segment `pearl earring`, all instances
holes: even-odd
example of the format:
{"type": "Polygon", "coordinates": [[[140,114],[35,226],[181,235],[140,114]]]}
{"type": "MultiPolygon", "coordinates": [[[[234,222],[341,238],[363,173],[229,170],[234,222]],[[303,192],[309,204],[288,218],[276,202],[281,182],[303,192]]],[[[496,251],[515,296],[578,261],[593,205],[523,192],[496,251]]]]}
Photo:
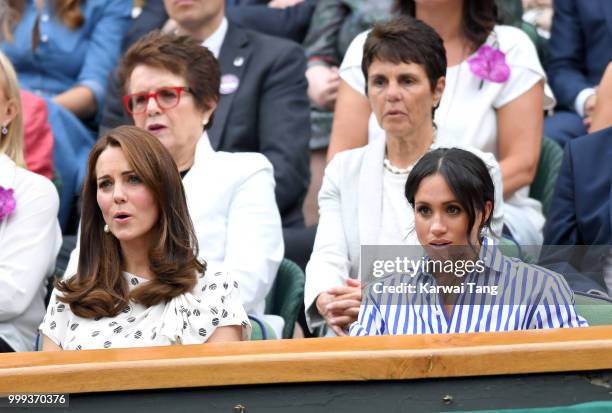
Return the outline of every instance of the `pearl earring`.
{"type": "Polygon", "coordinates": [[[2,129],[1,131],[2,135],[6,135],[8,134],[8,130],[6,125],[3,125],[2,129]]]}
{"type": "Polygon", "coordinates": [[[110,229],[108,225],[106,224],[105,224],[103,229],[105,233],[109,233],[110,231],[110,229]]]}
{"type": "Polygon", "coordinates": [[[203,126],[206,126],[207,125],[209,120],[207,119],[209,118],[205,118],[202,123],[203,126]]]}

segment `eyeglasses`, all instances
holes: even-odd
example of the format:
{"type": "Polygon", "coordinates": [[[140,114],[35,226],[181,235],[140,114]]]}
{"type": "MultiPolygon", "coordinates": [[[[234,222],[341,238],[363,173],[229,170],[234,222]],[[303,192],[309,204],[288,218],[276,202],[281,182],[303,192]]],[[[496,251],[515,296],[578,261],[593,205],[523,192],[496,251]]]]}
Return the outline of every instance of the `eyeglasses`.
{"type": "Polygon", "coordinates": [[[123,98],[123,103],[127,112],[132,115],[145,113],[150,99],[150,98],[154,98],[160,109],[165,110],[171,109],[179,104],[182,92],[190,92],[189,88],[185,86],[179,86],[177,87],[163,87],[149,93],[144,92],[125,95],[123,98]]]}

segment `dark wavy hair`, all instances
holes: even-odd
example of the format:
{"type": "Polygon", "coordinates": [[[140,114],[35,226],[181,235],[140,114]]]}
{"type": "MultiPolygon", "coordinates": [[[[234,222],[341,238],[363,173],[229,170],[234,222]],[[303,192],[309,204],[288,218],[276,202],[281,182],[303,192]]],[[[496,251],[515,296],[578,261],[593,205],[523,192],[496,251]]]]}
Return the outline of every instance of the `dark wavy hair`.
{"type": "Polygon", "coordinates": [[[491,176],[484,161],[471,152],[456,148],[439,148],[425,154],[416,164],[408,176],[405,188],[405,195],[412,208],[415,209],[415,196],[423,179],[432,175],[439,174],[443,177],[459,203],[468,215],[468,226],[467,230],[468,240],[476,221],[476,210],[484,214],[486,203],[491,201],[491,210],[489,216],[479,224],[479,231],[485,228],[490,229],[494,206],[495,190],[491,176]]]}
{"type": "MultiPolygon", "coordinates": [[[[474,51],[485,43],[489,35],[499,21],[498,10],[495,0],[464,0],[463,15],[463,33],[468,40],[474,45],[474,51]]],[[[394,11],[404,15],[416,17],[416,7],[415,0],[395,0],[394,5],[394,11]]]]}
{"type": "MultiPolygon", "coordinates": [[[[157,31],[153,31],[140,39],[127,50],[121,61],[119,69],[119,78],[124,94],[128,93],[130,76],[135,68],[140,65],[148,66],[169,71],[171,73],[184,78],[196,105],[200,109],[206,110],[210,108],[209,101],[218,102],[220,95],[220,70],[218,62],[214,55],[195,38],[157,31]]],[[[210,129],[213,124],[213,113],[204,129],[210,129]]]]}
{"type": "Polygon", "coordinates": [[[82,212],[79,260],[77,274],[56,284],[56,288],[64,295],[58,297],[60,301],[69,304],[73,313],[84,318],[114,317],[133,301],[149,307],[190,291],[195,287],[197,274],[206,272],[206,264],[198,260],[198,244],[188,211],[182,181],[172,157],[159,140],[146,131],[133,126],[122,126],[112,130],[95,144],[89,157],[85,181],[82,192],[82,212]],[[159,211],[158,223],[153,227],[155,244],[148,253],[151,271],[155,276],[153,280],[142,284],[130,292],[123,273],[124,267],[120,243],[111,233],[105,233],[103,229],[105,222],[97,202],[97,186],[96,167],[99,156],[109,147],[117,147],[121,149],[131,168],[152,193],[159,211]]]}

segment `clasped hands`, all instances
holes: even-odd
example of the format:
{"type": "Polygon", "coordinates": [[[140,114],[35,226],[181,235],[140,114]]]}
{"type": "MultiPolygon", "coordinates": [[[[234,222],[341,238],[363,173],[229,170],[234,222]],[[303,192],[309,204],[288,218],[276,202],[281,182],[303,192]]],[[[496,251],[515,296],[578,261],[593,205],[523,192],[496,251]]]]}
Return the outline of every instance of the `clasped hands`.
{"type": "Polygon", "coordinates": [[[361,282],[350,278],[348,278],[346,286],[340,287],[335,287],[319,294],[316,300],[316,305],[317,309],[328,325],[338,336],[346,336],[349,325],[357,320],[362,299],[361,282]]]}

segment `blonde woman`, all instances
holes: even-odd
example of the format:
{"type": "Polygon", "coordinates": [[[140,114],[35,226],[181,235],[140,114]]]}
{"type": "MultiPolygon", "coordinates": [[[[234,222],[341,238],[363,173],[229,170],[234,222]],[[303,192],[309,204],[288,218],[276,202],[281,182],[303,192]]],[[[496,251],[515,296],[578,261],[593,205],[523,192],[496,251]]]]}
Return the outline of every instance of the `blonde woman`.
{"type": "Polygon", "coordinates": [[[62,243],[57,217],[59,199],[55,188],[50,181],[43,177],[26,170],[23,152],[23,126],[19,88],[15,71],[5,55],[0,53],[0,352],[23,351],[34,351],[36,331],[45,313],[44,299],[46,292],[46,280],[53,270],[56,256],[62,243]]]}

